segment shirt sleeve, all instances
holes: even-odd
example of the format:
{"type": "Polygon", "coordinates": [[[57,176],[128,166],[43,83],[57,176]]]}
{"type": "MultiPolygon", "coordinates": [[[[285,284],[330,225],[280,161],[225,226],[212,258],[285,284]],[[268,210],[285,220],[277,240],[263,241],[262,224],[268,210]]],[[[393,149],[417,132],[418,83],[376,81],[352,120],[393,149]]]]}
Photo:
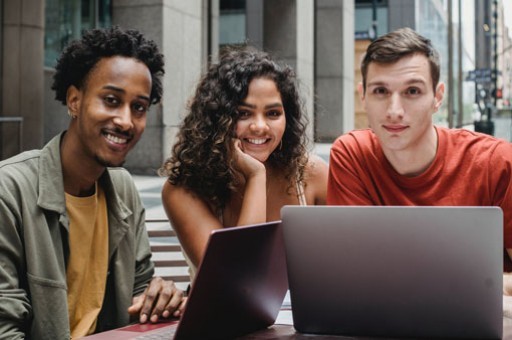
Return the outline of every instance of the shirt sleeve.
{"type": "Polygon", "coordinates": [[[4,339],[25,339],[25,330],[28,324],[32,311],[28,295],[26,290],[22,288],[21,280],[18,273],[24,272],[23,266],[24,258],[23,245],[16,224],[16,218],[6,201],[0,194],[0,302],[0,338],[4,339]]]}
{"type": "Polygon", "coordinates": [[[139,198],[138,201],[137,207],[138,213],[136,232],[136,263],[133,296],[136,296],[140,294],[146,289],[154,274],[154,264],[151,259],[151,251],[145,223],[145,211],[139,198]]]}

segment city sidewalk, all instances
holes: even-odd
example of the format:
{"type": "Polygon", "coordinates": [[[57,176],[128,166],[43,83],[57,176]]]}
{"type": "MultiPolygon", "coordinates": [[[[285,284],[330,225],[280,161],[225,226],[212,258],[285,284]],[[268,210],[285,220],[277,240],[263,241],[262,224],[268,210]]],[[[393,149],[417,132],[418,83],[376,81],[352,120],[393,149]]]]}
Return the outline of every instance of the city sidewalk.
{"type": "Polygon", "coordinates": [[[150,176],[132,175],[132,177],[138,190],[143,203],[146,209],[146,218],[156,219],[159,218],[167,218],[161,202],[161,191],[166,178],[157,176],[150,176]]]}

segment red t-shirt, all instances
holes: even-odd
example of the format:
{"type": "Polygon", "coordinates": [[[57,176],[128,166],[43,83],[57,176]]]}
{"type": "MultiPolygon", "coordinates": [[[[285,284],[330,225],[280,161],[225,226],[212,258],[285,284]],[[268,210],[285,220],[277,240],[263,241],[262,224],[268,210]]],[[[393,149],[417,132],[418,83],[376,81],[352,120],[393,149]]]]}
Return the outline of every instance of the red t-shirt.
{"type": "MultiPolygon", "coordinates": [[[[504,248],[512,248],[512,144],[491,136],[462,129],[448,129],[436,126],[438,138],[438,149],[433,162],[421,175],[408,177],[398,174],[385,157],[375,134],[369,129],[352,131],[338,138],[332,146],[330,158],[327,198],[327,205],[403,205],[448,206],[500,206],[504,214],[504,248]]],[[[512,270],[512,262],[506,261],[506,271],[512,270]]]]}

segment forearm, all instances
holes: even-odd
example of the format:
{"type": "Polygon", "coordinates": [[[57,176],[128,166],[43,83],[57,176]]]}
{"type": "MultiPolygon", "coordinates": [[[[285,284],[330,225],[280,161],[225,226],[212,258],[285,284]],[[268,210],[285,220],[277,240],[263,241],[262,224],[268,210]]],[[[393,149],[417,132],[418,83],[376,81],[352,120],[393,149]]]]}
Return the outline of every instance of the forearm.
{"type": "Polygon", "coordinates": [[[247,180],[243,197],[242,205],[237,223],[238,226],[251,224],[262,223],[266,221],[267,192],[266,187],[266,175],[265,171],[260,173],[256,174],[247,180]]]}

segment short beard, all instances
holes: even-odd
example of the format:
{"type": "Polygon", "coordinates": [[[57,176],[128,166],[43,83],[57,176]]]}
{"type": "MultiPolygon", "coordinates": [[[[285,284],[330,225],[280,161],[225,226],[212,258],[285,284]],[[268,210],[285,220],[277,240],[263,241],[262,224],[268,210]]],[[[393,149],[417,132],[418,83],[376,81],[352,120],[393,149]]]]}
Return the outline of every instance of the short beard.
{"type": "Polygon", "coordinates": [[[95,159],[98,163],[104,167],[122,167],[122,166],[125,162],[125,160],[124,160],[119,163],[113,163],[101,158],[97,155],[95,155],[95,159]]]}

